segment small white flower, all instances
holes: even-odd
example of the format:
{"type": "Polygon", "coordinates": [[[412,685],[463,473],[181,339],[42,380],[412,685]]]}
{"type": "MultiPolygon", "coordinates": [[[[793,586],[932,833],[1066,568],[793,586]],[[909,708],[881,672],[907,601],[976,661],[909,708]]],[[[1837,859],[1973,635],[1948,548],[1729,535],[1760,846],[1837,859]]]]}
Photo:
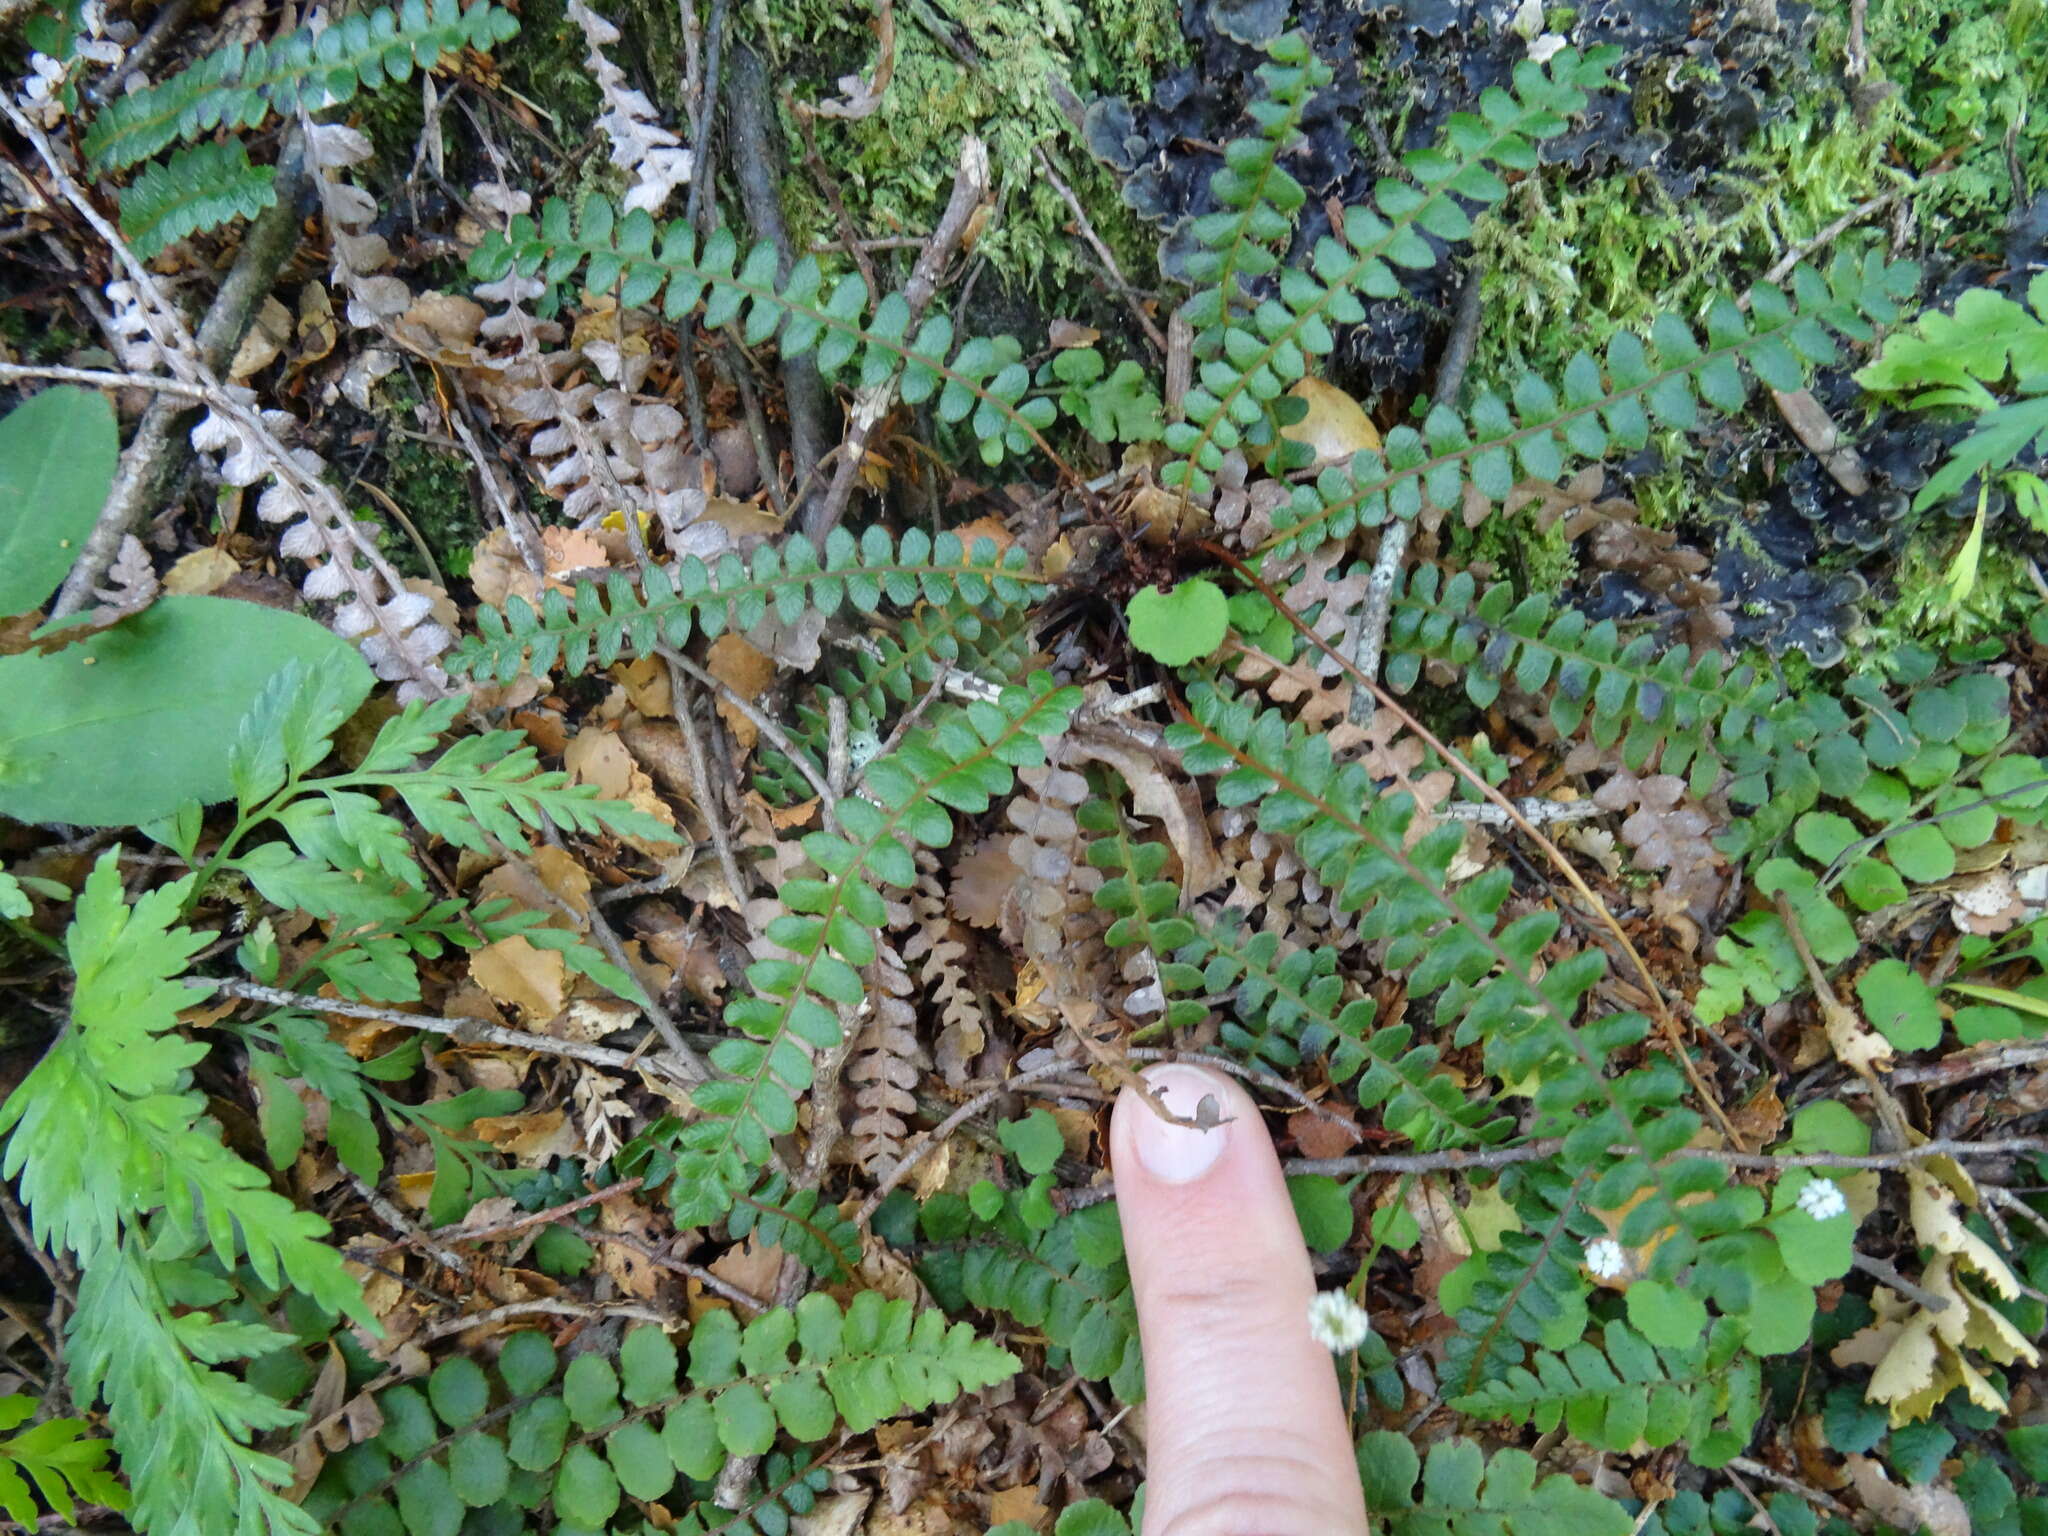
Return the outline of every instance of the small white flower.
{"type": "Polygon", "coordinates": [[[1370,1334],[1369,1314],[1342,1289],[1319,1292],[1311,1301],[1308,1311],[1309,1330],[1315,1341],[1334,1353],[1343,1354],[1356,1350],[1370,1334]]]}
{"type": "Polygon", "coordinates": [[[1801,1188],[1797,1197],[1797,1205],[1816,1221],[1826,1221],[1847,1213],[1848,1207],[1844,1194],[1834,1180],[1816,1177],[1801,1188]]]}
{"type": "Polygon", "coordinates": [[[1596,1278],[1602,1280],[1613,1280],[1624,1274],[1628,1267],[1627,1255],[1621,1245],[1611,1238],[1599,1238],[1587,1245],[1585,1255],[1587,1267],[1596,1278]]]}

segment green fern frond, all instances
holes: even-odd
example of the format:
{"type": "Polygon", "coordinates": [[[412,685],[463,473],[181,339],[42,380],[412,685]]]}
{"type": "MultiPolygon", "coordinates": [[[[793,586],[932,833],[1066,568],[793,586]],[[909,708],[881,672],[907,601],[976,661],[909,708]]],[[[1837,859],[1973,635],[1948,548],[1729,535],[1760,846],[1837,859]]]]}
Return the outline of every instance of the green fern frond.
{"type": "Polygon", "coordinates": [[[1825,278],[1803,266],[1793,272],[1793,299],[1764,283],[1752,288],[1748,315],[1725,297],[1712,302],[1704,316],[1704,342],[1675,314],[1658,317],[1647,344],[1630,332],[1618,333],[1609,344],[1605,366],[1583,351],[1568,361],[1561,392],[1531,373],[1514,382],[1510,401],[1483,391],[1467,414],[1436,401],[1419,430],[1405,425],[1388,432],[1382,450],[1360,452],[1348,466],[1329,467],[1274,514],[1274,532],[1258,553],[1283,560],[1362,527],[1417,515],[1425,495],[1437,507],[1457,507],[1467,482],[1492,502],[1502,501],[1521,475],[1551,481],[1566,471],[1569,455],[1596,462],[1614,448],[1636,449],[1647,443],[1653,421],[1682,431],[1698,424],[1700,400],[1725,413],[1742,409],[1751,374],[1775,391],[1803,388],[1807,365],[1824,365],[1836,356],[1830,332],[1863,341],[1898,315],[1898,301],[1917,289],[1919,269],[1911,263],[1889,263],[1873,252],[1861,261],[1838,255],[1825,278]]]}
{"type": "MultiPolygon", "coordinates": [[[[825,773],[830,729],[824,694],[836,694],[845,702],[852,766],[861,769],[885,739],[891,713],[917,703],[944,671],[961,671],[997,684],[1023,675],[1030,652],[1027,613],[1019,607],[992,613],[957,596],[945,604],[922,604],[893,631],[872,635],[873,651],[857,651],[830,669],[813,698],[797,703],[786,735],[820,777],[825,773]]],[[[794,763],[764,741],[756,784],[775,802],[789,805],[809,798],[816,792],[794,763]]],[[[926,718],[941,719],[956,706],[940,702],[926,718]]]]}
{"type": "Polygon", "coordinates": [[[956,716],[911,734],[895,752],[868,764],[866,794],[838,802],[839,831],[809,833],[802,846],[824,877],[788,881],[779,892],[786,911],[767,926],[763,936],[795,958],[757,960],[746,972],[752,993],[729,1002],[723,1018],[736,1035],[713,1048],[709,1060],[720,1076],[694,1090],[698,1119],[663,1129],[662,1145],[650,1152],[649,1183],[669,1180],[679,1222],[704,1225],[723,1217],[773,1158],[772,1138],[795,1129],[798,1096],[812,1084],[811,1050],[832,1051],[843,1039],[839,1010],[857,1006],[865,993],[858,969],[875,959],[874,934],[887,920],[877,885],[908,887],[916,882],[915,848],[945,846],[954,832],[948,809],[976,815],[1012,786],[1015,768],[1043,762],[1042,740],[1062,732],[1081,695],[1040,672],[1023,687],[1005,688],[997,701],[971,703],[956,716]]]}
{"type": "Polygon", "coordinates": [[[973,1235],[960,1257],[958,1281],[963,1297],[973,1305],[1004,1314],[1025,1327],[1040,1330],[1053,1345],[1067,1352],[1067,1363],[1084,1378],[1108,1381],[1120,1401],[1133,1404],[1143,1397],[1142,1362],[1138,1348],[1136,1311],[1114,1206],[1102,1205],[1059,1218],[1043,1232],[993,1231],[973,1235]]]}
{"type": "Polygon", "coordinates": [[[1205,684],[1189,691],[1190,717],[1168,731],[1189,772],[1220,775],[1216,793],[1225,805],[1257,803],[1260,828],[1293,839],[1296,851],[1329,890],[1337,910],[1357,912],[1360,936],[1384,943],[1384,969],[1404,976],[1410,997],[1435,996],[1435,1032],[1442,1038],[1485,1045],[1487,1068],[1512,1082],[1535,1081],[1538,1118],[1565,1138],[1555,1166],[1591,1179],[1586,1198],[1598,1208],[1614,1209],[1638,1194],[1621,1239],[1633,1246],[1671,1229],[1654,1260],[1660,1277],[1676,1276],[1695,1255],[1699,1238],[1740,1227],[1749,1212],[1720,1164],[1680,1155],[1701,1121],[1682,1105],[1684,1078],[1664,1055],[1609,1077],[1609,1058],[1644,1041],[1649,1021],[1633,1012],[1578,1018],[1605,965],[1599,950],[1581,951],[1536,967],[1561,925],[1552,911],[1499,920],[1513,878],[1505,867],[1489,871],[1453,889],[1447,873],[1462,840],[1462,828],[1448,823],[1407,846],[1406,834],[1415,806],[1407,794],[1380,795],[1362,765],[1334,763],[1326,737],[1304,735],[1276,711],[1259,712],[1205,684]]]}
{"type": "Polygon", "coordinates": [[[79,1401],[106,1394],[117,1447],[134,1489],[138,1524],[153,1533],[199,1531],[208,1512],[238,1509],[249,1531],[310,1531],[295,1507],[264,1485],[290,1481],[289,1468],[248,1448],[253,1433],[295,1421],[296,1415],[211,1366],[275,1348],[274,1335],[261,1326],[216,1323],[200,1312],[174,1318],[160,1281],[183,1260],[209,1249],[230,1269],[244,1260],[266,1286],[292,1285],[319,1306],[374,1325],[358,1287],[324,1237],[328,1224],[274,1193],[266,1176],[225,1146],[190,1078],[207,1049],[176,1034],[179,1012],[208,994],[179,980],[207,938],[175,922],[195,882],[191,875],[126,903],[116,848],[100,857],[79,897],[65,944],[76,979],[71,1027],[0,1108],[0,1132],[8,1137],[0,1176],[19,1177],[36,1240],[77,1253],[83,1274],[68,1359],[79,1401]]]}
{"type": "MultiPolygon", "coordinates": [[[[782,1437],[816,1446],[841,1426],[859,1433],[904,1410],[919,1412],[1007,1379],[1018,1368],[1016,1357],[939,1313],[863,1290],[844,1307],[819,1292],[741,1324],[731,1311],[709,1311],[693,1325],[685,1359],[662,1328],[642,1325],[627,1332],[616,1360],[591,1352],[562,1363],[545,1335],[521,1332],[506,1340],[490,1373],[465,1356],[446,1360],[420,1387],[397,1385],[377,1397],[385,1425],[376,1439],[331,1457],[306,1504],[313,1516],[345,1529],[442,1530],[460,1523],[469,1509],[518,1524],[540,1497],[551,1497],[557,1520],[582,1529],[605,1530],[625,1500],[668,1500],[679,1515],[709,1498],[690,1489],[717,1476],[729,1456],[762,1456],[782,1437]]],[[[810,1463],[782,1459],[770,1465],[757,1508],[777,1503],[801,1513],[817,1490],[810,1463]]]]}
{"type": "Polygon", "coordinates": [[[1578,1268],[1585,1240],[1600,1228],[1584,1209],[1592,1170],[1537,1163],[1507,1170],[1498,1188],[1524,1221],[1524,1230],[1503,1232],[1496,1249],[1473,1256],[1477,1271],[1467,1303],[1456,1312],[1456,1330],[1446,1338],[1445,1381],[1448,1389],[1464,1392],[1519,1366],[1528,1348],[1556,1342],[1561,1331],[1575,1336],[1585,1330],[1587,1283],[1578,1268]]]}
{"type": "Polygon", "coordinates": [[[432,68],[446,55],[467,47],[485,49],[514,35],[518,25],[510,13],[483,0],[462,10],[454,0],[404,0],[401,5],[346,16],[318,31],[304,27],[271,44],[230,45],[154,86],[112,100],[93,121],[84,139],[88,158],[102,170],[129,166],[180,140],[195,138],[217,127],[254,128],[274,112],[313,111],[347,102],[362,88],[408,79],[415,68],[432,68]]]}
{"type": "Polygon", "coordinates": [[[573,278],[592,291],[616,290],[622,309],[660,302],[668,320],[680,321],[703,305],[702,323],[711,330],[732,324],[749,347],[775,340],[784,356],[810,355],[827,378],[851,369],[858,387],[875,388],[896,377],[901,400],[913,406],[930,400],[940,422],[968,422],[986,463],[1034,449],[1055,458],[1042,434],[1058,416],[1055,401],[1044,394],[1027,397],[1034,382],[1021,344],[1012,336],[968,339],[956,349],[953,322],[942,310],[925,316],[914,334],[909,333],[910,304],[903,292],[891,293],[867,316],[867,288],[859,274],[846,274],[825,292],[826,276],[814,257],[802,256],[778,286],[776,247],[765,239],[743,253],[732,231],[722,226],[701,243],[685,219],[660,228],[644,209],[621,215],[609,200],[592,196],[575,215],[561,198],[547,201],[537,222],[524,214],[512,220],[508,235],[491,232],[470,259],[469,273],[478,281],[497,281],[513,270],[556,286],[573,278]]]}
{"type": "Polygon", "coordinates": [[[777,1173],[737,1199],[727,1219],[728,1234],[737,1242],[753,1237],[761,1244],[791,1253],[813,1273],[832,1283],[847,1279],[859,1264],[863,1243],[856,1225],[815,1189],[791,1190],[787,1176],[777,1173]]]}
{"type": "Polygon", "coordinates": [[[1431,1444],[1426,1466],[1406,1436],[1378,1429],[1362,1436],[1356,1453],[1368,1507],[1393,1536],[1490,1536],[1508,1530],[1519,1536],[1628,1536],[1636,1521],[1621,1504],[1559,1472],[1539,1479],[1539,1464],[1529,1453],[1510,1447],[1487,1456],[1476,1442],[1457,1438],[1431,1444]]]}
{"type": "Polygon", "coordinates": [[[1688,1350],[1657,1348],[1621,1321],[1605,1324],[1600,1345],[1585,1340],[1560,1353],[1540,1350],[1529,1362],[1451,1401],[1459,1413],[1529,1425],[1546,1434],[1562,1424],[1573,1437],[1599,1449],[1624,1452],[1641,1442],[1655,1448],[1684,1443],[1693,1464],[1718,1467],[1745,1447],[1762,1409],[1761,1368],[1756,1359],[1740,1355],[1741,1328],[1725,1318],[1700,1347],[1688,1350]]]}
{"type": "Polygon", "coordinates": [[[1082,832],[1097,834],[1087,850],[1086,862],[1108,876],[1093,894],[1094,906],[1113,917],[1104,939],[1111,948],[1144,950],[1154,979],[1137,990],[1155,995],[1142,1005],[1133,999],[1124,1003],[1124,1010],[1143,1017],[1160,1016],[1132,1036],[1135,1042],[1161,1029],[1181,1029],[1199,1023],[1209,1010],[1198,994],[1203,979],[1200,968],[1175,957],[1196,938],[1195,925],[1179,912],[1182,890],[1176,881],[1160,876],[1171,851],[1164,841],[1138,841],[1117,802],[1099,796],[1082,805],[1076,817],[1082,832]]]}
{"type": "MultiPolygon", "coordinates": [[[[76,1502],[87,1502],[122,1510],[127,1504],[127,1495],[106,1464],[113,1448],[109,1440],[84,1438],[85,1421],[74,1418],[51,1418],[0,1439],[0,1508],[25,1529],[36,1529],[41,1514],[29,1482],[52,1512],[68,1522],[76,1519],[76,1502]]],[[[38,1400],[21,1393],[0,1398],[0,1431],[13,1430],[36,1415],[38,1400]]]]}
{"type": "MultiPolygon", "coordinates": [[[[1297,32],[1277,41],[1260,110],[1264,134],[1232,144],[1212,185],[1226,211],[1197,222],[1194,233],[1202,248],[1190,269],[1211,282],[1182,308],[1197,333],[1196,384],[1183,397],[1184,420],[1166,427],[1164,442],[1181,460],[1162,470],[1162,483],[1203,495],[1228,450],[1275,443],[1274,403],[1336,344],[1333,327],[1363,320],[1361,297],[1392,298],[1402,290],[1394,268],[1423,269],[1437,261],[1425,234],[1450,242],[1468,239],[1473,225],[1460,202],[1489,206],[1506,196],[1507,186],[1492,168],[1528,171],[1536,165],[1536,143],[1567,131],[1570,115],[1584,108],[1589,90],[1610,84],[1606,71],[1620,50],[1561,51],[1546,68],[1525,60],[1515,68],[1513,93],[1492,87],[1482,95],[1479,114],[1453,114],[1446,126],[1443,148],[1410,153],[1403,162],[1410,180],[1385,178],[1374,191],[1375,206],[1344,210],[1340,231],[1319,241],[1309,261],[1281,273],[1276,294],[1245,313],[1239,276],[1272,269],[1305,193],[1276,163],[1316,69],[1305,35],[1297,32]]],[[[1297,463],[1297,453],[1277,447],[1283,468],[1297,463]]],[[[1388,461],[1402,467],[1404,455],[1389,442],[1388,461]]]]}
{"type": "Polygon", "coordinates": [[[183,238],[239,218],[249,218],[275,202],[275,167],[253,166],[240,139],[183,148],[167,160],[149,165],[119,196],[121,230],[138,256],[147,260],[183,238]]]}
{"type": "Polygon", "coordinates": [[[560,660],[572,674],[612,662],[628,649],[644,654],[660,642],[680,647],[694,635],[750,630],[772,610],[789,622],[805,611],[873,613],[885,597],[898,604],[954,602],[1018,607],[1044,588],[1023,573],[1027,557],[1020,546],[999,553],[991,539],[977,538],[970,549],[950,530],[934,538],[914,528],[897,540],[875,525],[857,539],[843,528],[834,528],[822,550],[800,535],[755,551],[751,566],[729,553],[711,567],[693,555],[646,569],[640,590],[621,572],[602,587],[580,582],[573,603],[551,589],[538,609],[515,596],[502,608],[479,606],[477,635],[463,637],[446,660],[455,674],[508,681],[524,667],[543,674],[560,660]]]}

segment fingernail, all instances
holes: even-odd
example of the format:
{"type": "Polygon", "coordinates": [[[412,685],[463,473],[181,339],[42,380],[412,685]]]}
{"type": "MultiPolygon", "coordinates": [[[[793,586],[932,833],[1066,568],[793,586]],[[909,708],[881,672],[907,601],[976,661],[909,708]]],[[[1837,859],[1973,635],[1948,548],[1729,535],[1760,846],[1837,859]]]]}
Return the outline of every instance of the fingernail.
{"type": "MultiPolygon", "coordinates": [[[[1200,1178],[1216,1163],[1224,1148],[1230,1128],[1222,1123],[1205,1129],[1182,1125],[1162,1118],[1148,1106],[1137,1106],[1132,1139],[1139,1159],[1150,1174],[1166,1183],[1185,1184],[1200,1178]]],[[[1200,1118],[1203,1099],[1213,1099],[1212,1116],[1226,1103],[1224,1083],[1200,1068],[1178,1062],[1148,1067],[1142,1075],[1147,1084],[1173,1114],[1189,1119],[1200,1118]]]]}

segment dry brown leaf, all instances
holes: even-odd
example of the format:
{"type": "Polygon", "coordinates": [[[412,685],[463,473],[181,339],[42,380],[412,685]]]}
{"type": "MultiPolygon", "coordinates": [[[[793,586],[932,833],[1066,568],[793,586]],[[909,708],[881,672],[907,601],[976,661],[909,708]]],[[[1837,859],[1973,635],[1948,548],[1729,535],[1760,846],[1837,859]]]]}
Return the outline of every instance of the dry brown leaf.
{"type": "Polygon", "coordinates": [[[511,935],[471,952],[468,963],[469,975],[490,996],[516,1010],[524,1025],[544,1026],[562,1011],[565,1002],[566,966],[561,952],[538,949],[520,935],[511,935]]]}
{"type": "Polygon", "coordinates": [[[951,911],[962,920],[979,928],[996,929],[1002,925],[1004,907],[1017,881],[1018,871],[1002,838],[993,838],[982,841],[970,852],[954,862],[946,900],[951,911]]]}
{"type": "Polygon", "coordinates": [[[988,1517],[992,1526],[1009,1522],[1021,1522],[1035,1532],[1043,1532],[1049,1528],[1052,1512],[1041,1502],[1035,1485],[1028,1484],[998,1491],[990,1496],[988,1517]]]}
{"type": "Polygon", "coordinates": [[[1348,1112],[1334,1108],[1300,1109],[1288,1118],[1287,1127],[1302,1155],[1316,1160],[1347,1155],[1362,1137],[1362,1132],[1348,1112]]]}
{"type": "Polygon", "coordinates": [[[1226,873],[1215,851],[1203,813],[1199,792],[1182,778],[1170,776],[1157,756],[1130,739],[1101,729],[1084,727],[1070,734],[1067,745],[1076,757],[1106,764],[1122,777],[1129,792],[1131,808],[1139,815],[1159,821],[1182,864],[1181,899],[1183,905],[1219,885],[1226,873]]]}
{"type": "Polygon", "coordinates": [[[730,1249],[706,1267],[719,1279],[756,1298],[773,1298],[784,1259],[783,1250],[775,1246],[762,1244],[756,1237],[750,1236],[740,1244],[730,1249]]]}
{"type": "MultiPolygon", "coordinates": [[[[595,784],[606,797],[628,800],[633,806],[673,826],[676,817],[655,793],[652,778],[642,769],[619,734],[599,728],[585,728],[571,738],[563,752],[564,765],[575,782],[595,784]]],[[[658,859],[674,852],[671,844],[646,844],[630,838],[625,841],[658,859]]]]}
{"type": "Polygon", "coordinates": [[[260,371],[276,359],[291,341],[294,325],[292,312],[274,296],[266,295],[256,318],[233,358],[229,371],[231,380],[239,382],[260,371]]]}
{"type": "MultiPolygon", "coordinates": [[[[705,667],[737,695],[752,704],[775,680],[777,669],[774,659],[758,649],[743,636],[727,633],[712,642],[705,667]]],[[[721,695],[715,700],[717,709],[735,740],[744,750],[753,747],[758,738],[758,728],[755,723],[721,695]]]]}
{"type": "Polygon", "coordinates": [[[1849,1454],[1845,1464],[1848,1477],[1864,1507],[1879,1520],[1904,1531],[1917,1531],[1923,1527],[1934,1536],[1970,1536],[1973,1524],[1963,1499],[1951,1489],[1931,1484],[1904,1486],[1892,1482],[1884,1465],[1860,1454],[1849,1454]]]}
{"type": "Polygon", "coordinates": [[[544,1167],[551,1159],[576,1156],[584,1149],[578,1131],[561,1108],[549,1110],[503,1116],[480,1117],[473,1124],[474,1134],[483,1141],[510,1155],[522,1166],[544,1167]]]}
{"type": "Polygon", "coordinates": [[[611,674],[620,684],[633,708],[648,719],[673,719],[671,675],[666,661],[660,655],[648,655],[614,666],[611,674]]]}

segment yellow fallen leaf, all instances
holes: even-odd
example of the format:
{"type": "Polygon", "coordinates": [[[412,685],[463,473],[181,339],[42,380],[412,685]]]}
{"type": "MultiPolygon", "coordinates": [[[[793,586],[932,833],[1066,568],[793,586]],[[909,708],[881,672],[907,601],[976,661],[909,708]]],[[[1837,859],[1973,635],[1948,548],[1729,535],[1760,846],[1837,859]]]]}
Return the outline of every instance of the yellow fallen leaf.
{"type": "Polygon", "coordinates": [[[162,579],[164,591],[173,595],[205,595],[214,592],[225,582],[240,572],[240,566],[226,550],[209,546],[188,553],[175,562],[162,579]]]}
{"type": "Polygon", "coordinates": [[[1308,410],[1302,420],[1282,429],[1282,436],[1292,441],[1308,444],[1314,451],[1316,468],[1347,462],[1360,450],[1378,451],[1383,443],[1379,432],[1358,402],[1348,392],[1313,377],[1304,377],[1287,392],[1291,398],[1306,400],[1308,410]]]}

